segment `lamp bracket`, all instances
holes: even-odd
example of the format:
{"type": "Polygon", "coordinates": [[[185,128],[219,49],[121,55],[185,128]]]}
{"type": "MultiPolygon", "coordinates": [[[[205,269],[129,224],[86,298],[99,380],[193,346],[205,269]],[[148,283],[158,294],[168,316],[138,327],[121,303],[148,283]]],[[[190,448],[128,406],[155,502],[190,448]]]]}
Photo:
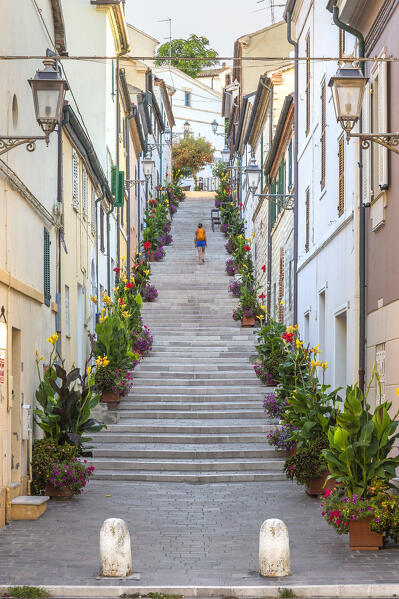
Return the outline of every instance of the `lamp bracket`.
{"type": "Polygon", "coordinates": [[[293,210],[294,208],[294,200],[295,196],[292,194],[254,194],[255,196],[261,198],[261,199],[265,198],[272,201],[277,201],[275,200],[282,199],[283,201],[283,208],[287,210],[293,210]]]}
{"type": "Polygon", "coordinates": [[[27,151],[32,152],[36,149],[36,141],[41,140],[45,140],[48,144],[48,136],[32,136],[28,137],[18,136],[4,136],[0,135],[0,155],[4,154],[18,146],[26,144],[27,151]]]}
{"type": "Polygon", "coordinates": [[[125,180],[125,189],[129,189],[134,185],[139,184],[143,184],[145,183],[145,179],[143,180],[136,179],[134,180],[125,180]]]}
{"type": "Polygon", "coordinates": [[[356,138],[360,140],[361,148],[364,149],[369,149],[372,142],[375,142],[396,153],[399,154],[399,132],[394,133],[368,134],[353,134],[347,131],[347,140],[349,144],[350,138],[356,138]]]}
{"type": "Polygon", "coordinates": [[[3,304],[0,309],[0,320],[4,319],[3,320],[5,324],[6,323],[7,325],[7,320],[5,314],[5,307],[3,304]]]}

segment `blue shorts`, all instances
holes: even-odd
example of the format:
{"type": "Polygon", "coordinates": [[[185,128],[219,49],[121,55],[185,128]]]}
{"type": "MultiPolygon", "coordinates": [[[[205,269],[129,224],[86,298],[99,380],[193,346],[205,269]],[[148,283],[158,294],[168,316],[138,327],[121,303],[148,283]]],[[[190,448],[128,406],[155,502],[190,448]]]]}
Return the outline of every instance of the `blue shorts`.
{"type": "Polygon", "coordinates": [[[203,241],[197,241],[196,243],[197,247],[205,247],[206,243],[205,240],[201,240],[203,241]]]}

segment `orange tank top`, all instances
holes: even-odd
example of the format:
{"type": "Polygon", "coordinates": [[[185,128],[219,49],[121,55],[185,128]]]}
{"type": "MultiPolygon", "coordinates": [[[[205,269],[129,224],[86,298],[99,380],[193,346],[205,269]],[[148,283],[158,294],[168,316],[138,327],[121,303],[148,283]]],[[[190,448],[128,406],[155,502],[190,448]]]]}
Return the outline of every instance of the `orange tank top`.
{"type": "Polygon", "coordinates": [[[205,230],[202,228],[198,228],[196,232],[197,241],[204,241],[205,239],[205,230]]]}

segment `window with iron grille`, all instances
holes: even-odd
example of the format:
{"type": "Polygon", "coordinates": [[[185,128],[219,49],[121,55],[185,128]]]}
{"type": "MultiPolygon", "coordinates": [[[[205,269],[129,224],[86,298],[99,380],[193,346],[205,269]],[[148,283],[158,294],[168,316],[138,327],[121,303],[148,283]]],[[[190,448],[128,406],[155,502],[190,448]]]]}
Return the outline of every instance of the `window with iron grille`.
{"type": "Polygon", "coordinates": [[[44,265],[43,263],[44,268],[43,272],[44,276],[43,278],[44,284],[44,299],[45,305],[50,306],[51,295],[50,280],[50,235],[48,230],[44,227],[44,253],[43,251],[44,259],[44,265]]]}
{"type": "Polygon", "coordinates": [[[305,49],[306,55],[306,86],[305,90],[306,100],[306,126],[305,133],[306,137],[310,131],[310,88],[311,75],[310,68],[310,32],[307,33],[305,44],[306,42],[306,51],[305,49]]]}
{"type": "Polygon", "coordinates": [[[345,207],[345,179],[344,175],[345,157],[345,144],[344,135],[342,135],[338,142],[338,216],[340,216],[344,213],[345,207]]]}
{"type": "Polygon", "coordinates": [[[321,139],[320,137],[321,145],[321,151],[320,155],[321,161],[321,177],[320,181],[321,189],[323,190],[325,186],[326,180],[326,83],[324,79],[321,86],[321,139]]]}
{"type": "Polygon", "coordinates": [[[94,187],[92,187],[91,190],[91,231],[92,235],[94,235],[96,230],[96,195],[94,187]]]}
{"type": "Polygon", "coordinates": [[[100,248],[101,252],[105,252],[105,241],[104,220],[104,212],[103,208],[100,203],[100,248]]]}
{"type": "Polygon", "coordinates": [[[77,153],[74,148],[72,151],[72,183],[73,203],[73,207],[77,212],[79,209],[79,158],[77,153]]]}
{"type": "Polygon", "coordinates": [[[88,180],[86,168],[83,165],[82,170],[82,210],[83,218],[86,219],[87,215],[87,206],[88,184],[88,180]]]}
{"type": "Polygon", "coordinates": [[[305,224],[305,252],[308,252],[310,247],[310,188],[307,188],[305,198],[305,217],[306,219],[305,224]]]}

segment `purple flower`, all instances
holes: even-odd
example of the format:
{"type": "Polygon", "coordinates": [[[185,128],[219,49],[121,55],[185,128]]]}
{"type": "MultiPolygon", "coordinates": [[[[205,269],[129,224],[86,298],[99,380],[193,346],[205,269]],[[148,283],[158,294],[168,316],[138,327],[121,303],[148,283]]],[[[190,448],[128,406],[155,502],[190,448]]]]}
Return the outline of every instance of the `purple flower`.
{"type": "Polygon", "coordinates": [[[288,404],[285,399],[281,399],[277,400],[274,393],[267,394],[263,403],[265,413],[269,416],[273,418],[280,418],[284,412],[288,404]]]}
{"type": "Polygon", "coordinates": [[[235,298],[236,297],[240,297],[242,283],[236,279],[234,279],[230,282],[229,286],[229,290],[235,298]]]}
{"type": "Polygon", "coordinates": [[[225,270],[226,270],[227,275],[232,276],[235,274],[235,269],[234,262],[232,259],[228,259],[226,262],[225,270]]]}
{"type": "Polygon", "coordinates": [[[294,427],[284,423],[281,427],[277,427],[268,433],[267,437],[269,444],[276,446],[278,449],[283,450],[289,451],[293,449],[295,445],[295,442],[292,438],[294,427]]]}
{"type": "Polygon", "coordinates": [[[158,296],[158,292],[154,285],[147,284],[144,289],[142,293],[142,297],[143,301],[151,302],[155,300],[158,296]]]}

